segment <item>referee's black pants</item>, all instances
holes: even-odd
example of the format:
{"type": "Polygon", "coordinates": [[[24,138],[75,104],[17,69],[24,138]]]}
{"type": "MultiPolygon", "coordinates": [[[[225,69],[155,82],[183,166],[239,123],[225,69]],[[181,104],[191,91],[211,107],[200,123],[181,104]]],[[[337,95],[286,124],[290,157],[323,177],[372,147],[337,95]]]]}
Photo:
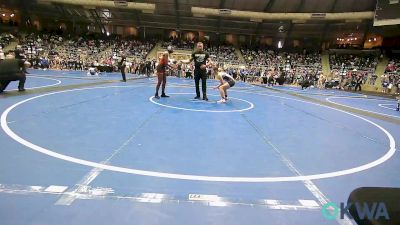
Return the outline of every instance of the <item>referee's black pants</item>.
{"type": "Polygon", "coordinates": [[[361,90],[361,83],[356,83],[355,87],[355,91],[357,91],[358,88],[360,92],[361,90]]]}
{"type": "Polygon", "coordinates": [[[122,79],[125,83],[126,81],[125,69],[124,65],[122,68],[121,66],[121,71],[122,79]]]}
{"type": "Polygon", "coordinates": [[[202,81],[202,88],[203,98],[206,97],[207,97],[206,91],[207,91],[206,83],[207,77],[206,70],[199,69],[195,69],[194,71],[194,75],[196,90],[196,97],[200,97],[200,90],[199,86],[200,78],[202,81]]]}

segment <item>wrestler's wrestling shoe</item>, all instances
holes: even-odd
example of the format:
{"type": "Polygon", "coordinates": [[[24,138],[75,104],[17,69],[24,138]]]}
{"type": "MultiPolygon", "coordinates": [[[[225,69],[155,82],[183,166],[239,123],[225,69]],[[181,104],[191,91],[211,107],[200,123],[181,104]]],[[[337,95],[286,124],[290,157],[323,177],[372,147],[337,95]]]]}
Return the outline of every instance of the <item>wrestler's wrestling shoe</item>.
{"type": "Polygon", "coordinates": [[[222,103],[226,103],[226,100],[224,99],[220,99],[222,100],[217,101],[217,103],[222,104],[222,103]]]}

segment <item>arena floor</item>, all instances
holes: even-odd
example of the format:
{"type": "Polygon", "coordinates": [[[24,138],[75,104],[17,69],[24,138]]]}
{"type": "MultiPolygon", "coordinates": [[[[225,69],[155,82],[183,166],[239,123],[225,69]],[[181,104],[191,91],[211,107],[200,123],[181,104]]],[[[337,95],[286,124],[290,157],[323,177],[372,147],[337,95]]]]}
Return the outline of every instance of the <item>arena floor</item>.
{"type": "Polygon", "coordinates": [[[351,191],[359,187],[372,186],[391,187],[400,185],[400,159],[396,151],[400,137],[400,113],[395,110],[396,100],[334,90],[302,89],[286,86],[269,88],[240,83],[228,91],[230,99],[227,104],[217,104],[218,92],[212,89],[216,81],[208,81],[210,102],[194,101],[194,80],[168,78],[167,92],[172,98],[158,100],[153,98],[155,79],[135,75],[126,83],[119,82],[120,74],[104,74],[99,77],[88,77],[83,72],[40,71],[31,69],[27,82],[27,91],[21,94],[14,90],[16,83],[0,96],[1,127],[0,188],[0,225],[54,224],[95,225],[126,224],[272,224],[276,225],[353,224],[347,219],[326,220],[320,210],[328,202],[346,202],[351,191]]]}

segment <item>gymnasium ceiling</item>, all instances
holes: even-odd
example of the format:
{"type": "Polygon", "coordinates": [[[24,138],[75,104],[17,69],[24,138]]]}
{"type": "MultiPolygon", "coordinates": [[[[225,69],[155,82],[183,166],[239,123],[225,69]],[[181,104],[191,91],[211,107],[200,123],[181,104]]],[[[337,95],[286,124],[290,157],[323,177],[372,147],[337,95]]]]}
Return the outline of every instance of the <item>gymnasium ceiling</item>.
{"type": "Polygon", "coordinates": [[[290,36],[295,38],[302,37],[320,37],[323,33],[327,32],[331,35],[336,35],[350,30],[354,32],[364,33],[367,27],[371,27],[372,21],[370,20],[353,22],[339,21],[325,22],[327,21],[310,21],[299,23],[293,23],[293,21],[253,21],[243,19],[206,16],[208,17],[194,17],[191,11],[192,6],[209,8],[238,10],[258,12],[283,13],[296,13],[300,12],[309,13],[326,13],[374,11],[377,0],[203,0],[199,1],[191,0],[139,0],[134,2],[154,3],[156,6],[154,13],[148,13],[136,10],[117,9],[119,8],[107,9],[100,8],[92,9],[88,9],[80,6],[76,6],[56,4],[47,5],[37,4],[35,0],[0,0],[0,7],[10,7],[25,13],[30,16],[36,16],[43,19],[56,20],[71,20],[77,23],[89,23],[94,24],[100,21],[104,24],[125,25],[140,27],[147,27],[197,31],[202,31],[214,33],[253,34],[269,36],[273,36],[280,35],[278,31],[280,27],[283,28],[285,36],[290,36]]]}

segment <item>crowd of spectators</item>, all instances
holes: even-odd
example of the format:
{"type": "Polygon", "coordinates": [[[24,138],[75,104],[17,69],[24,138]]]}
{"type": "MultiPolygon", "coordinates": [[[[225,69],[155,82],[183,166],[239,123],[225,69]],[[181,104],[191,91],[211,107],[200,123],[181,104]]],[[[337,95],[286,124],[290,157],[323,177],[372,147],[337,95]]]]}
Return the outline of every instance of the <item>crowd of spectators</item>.
{"type": "MultiPolygon", "coordinates": [[[[332,87],[349,90],[361,90],[361,86],[367,83],[369,78],[370,84],[374,85],[378,75],[374,73],[378,62],[377,57],[371,55],[365,56],[343,55],[330,55],[330,65],[332,69],[332,74],[328,76],[322,74],[321,56],[317,53],[309,53],[305,52],[301,53],[278,52],[266,49],[248,49],[242,48],[241,51],[247,63],[247,68],[256,68],[249,71],[257,79],[252,80],[258,80],[269,85],[273,85],[277,83],[300,84],[306,81],[315,86],[320,87],[332,87]],[[258,70],[257,67],[262,67],[258,70]]],[[[392,74],[391,76],[387,75],[388,85],[392,80],[394,86],[399,77],[392,74]]]]}
{"type": "Polygon", "coordinates": [[[343,69],[352,70],[359,70],[368,72],[372,72],[375,70],[378,63],[378,58],[374,55],[363,55],[341,54],[331,54],[329,60],[330,58],[330,63],[331,69],[335,69],[339,70],[343,69]]]}
{"type": "Polygon", "coordinates": [[[300,67],[305,67],[316,68],[321,69],[321,59],[320,54],[316,53],[309,53],[305,52],[301,53],[277,52],[272,50],[264,49],[246,49],[242,48],[241,51],[246,62],[249,67],[266,67],[268,68],[285,66],[286,70],[299,68],[300,67]]]}
{"type": "Polygon", "coordinates": [[[247,80],[252,81],[260,81],[269,85],[288,83],[286,84],[299,84],[305,81],[309,82],[312,84],[317,85],[318,80],[320,79],[322,67],[320,54],[316,53],[309,53],[305,51],[301,53],[283,52],[278,52],[264,48],[262,49],[250,49],[242,48],[241,51],[245,59],[248,68],[250,68],[249,73],[251,74],[247,80]]]}
{"type": "Polygon", "coordinates": [[[147,55],[154,46],[154,42],[144,42],[133,40],[123,40],[116,36],[112,37],[106,37],[102,38],[89,36],[73,37],[67,37],[54,34],[35,34],[31,33],[20,39],[18,48],[22,49],[26,58],[31,64],[33,68],[49,69],[86,70],[90,67],[95,67],[102,71],[117,71],[120,66],[118,61],[122,56],[127,57],[128,69],[138,72],[143,72],[144,65],[150,63],[145,61],[147,55]]]}
{"type": "Polygon", "coordinates": [[[5,55],[4,48],[10,44],[10,42],[14,40],[15,39],[14,35],[13,35],[9,33],[4,33],[0,34],[0,60],[3,59],[5,59],[5,55]]]}
{"type": "Polygon", "coordinates": [[[11,41],[15,39],[14,35],[13,35],[10,33],[3,33],[1,34],[0,35],[0,46],[3,50],[7,45],[9,45],[11,41]]]}
{"type": "Polygon", "coordinates": [[[154,41],[149,41],[129,40],[118,40],[120,41],[115,41],[112,47],[112,55],[115,56],[125,55],[126,57],[130,57],[135,58],[139,60],[144,60],[149,52],[154,47],[155,43],[154,41]]]}
{"type": "Polygon", "coordinates": [[[24,36],[20,39],[18,48],[22,49],[26,58],[31,64],[35,68],[39,67],[42,68],[50,68],[50,59],[54,59],[54,57],[58,54],[55,50],[56,47],[61,46],[63,39],[61,36],[49,34],[36,34],[32,33],[24,36]]]}
{"type": "Polygon", "coordinates": [[[172,36],[169,40],[165,41],[162,42],[162,46],[163,48],[167,48],[168,46],[172,46],[175,48],[173,49],[184,50],[193,50],[195,46],[196,41],[194,40],[183,40],[176,38],[172,38],[172,36]]]}
{"type": "Polygon", "coordinates": [[[330,54],[329,59],[331,70],[337,71],[337,72],[341,78],[340,80],[345,82],[342,86],[345,86],[349,88],[354,87],[356,80],[362,84],[366,84],[369,79],[369,85],[374,85],[377,79],[377,75],[375,73],[376,67],[378,63],[378,57],[375,55],[369,55],[361,54],[363,55],[343,54],[330,54]],[[348,84],[345,83],[348,82],[348,84]]]}
{"type": "Polygon", "coordinates": [[[393,90],[395,90],[395,94],[400,94],[400,57],[395,57],[390,59],[384,73],[381,78],[382,88],[383,86],[383,92],[389,93],[393,90]]]}
{"type": "Polygon", "coordinates": [[[263,67],[258,67],[254,66],[250,67],[230,67],[226,68],[226,72],[233,76],[236,79],[241,80],[245,82],[251,82],[262,83],[270,85],[283,84],[297,85],[302,83],[306,81],[313,85],[317,86],[320,79],[325,82],[323,77],[319,68],[307,67],[298,67],[291,69],[287,69],[282,63],[281,66],[263,67]]]}
{"type": "Polygon", "coordinates": [[[286,53],[286,55],[293,67],[310,67],[320,69],[322,68],[321,61],[321,57],[319,53],[295,53],[289,54],[291,53],[286,53]]]}
{"type": "Polygon", "coordinates": [[[273,65],[277,65],[281,63],[282,62],[282,58],[281,57],[277,57],[277,54],[272,50],[263,49],[265,50],[257,50],[247,49],[241,48],[241,52],[246,62],[249,67],[255,66],[262,67],[269,67],[273,65]]]}
{"type": "MultiPolygon", "coordinates": [[[[362,84],[363,85],[367,83],[368,74],[366,71],[362,71],[350,70],[345,73],[344,72],[340,70],[335,69],[333,70],[332,70],[331,74],[333,86],[339,89],[348,90],[354,90],[356,91],[359,90],[361,91],[362,84]]],[[[376,78],[377,78],[376,74],[373,74],[369,81],[371,85],[371,82],[375,83],[376,78]]]]}
{"type": "Polygon", "coordinates": [[[236,53],[236,49],[234,46],[226,45],[222,45],[218,46],[211,46],[205,50],[210,54],[211,59],[214,61],[232,65],[236,65],[240,64],[240,61],[238,56],[236,53]]]}
{"type": "MultiPolygon", "coordinates": [[[[32,33],[19,38],[19,47],[24,51],[26,59],[31,63],[34,68],[51,69],[86,70],[90,67],[96,67],[106,71],[116,71],[120,68],[119,61],[123,55],[126,59],[126,67],[128,72],[149,74],[154,70],[157,59],[145,60],[148,54],[155,45],[156,41],[144,41],[123,39],[119,37],[93,37],[89,36],[73,37],[48,33],[42,34],[36,34],[32,33]]],[[[321,82],[330,82],[321,73],[321,57],[319,53],[298,52],[294,53],[281,51],[281,52],[266,49],[250,49],[242,48],[241,52],[245,60],[245,66],[241,63],[234,47],[230,45],[224,45],[214,46],[207,43],[206,48],[214,62],[224,65],[226,71],[237,79],[249,82],[262,82],[271,85],[278,83],[297,84],[307,81],[316,86],[321,86],[321,82]]],[[[374,85],[378,77],[374,72],[378,62],[377,57],[373,55],[362,55],[332,54],[329,59],[333,75],[331,81],[336,83],[338,88],[354,88],[366,83],[374,85]]],[[[391,59],[381,80],[385,92],[389,92],[393,87],[398,94],[400,87],[400,59],[391,59]]],[[[172,45],[179,49],[193,50],[195,42],[186,42],[175,39],[170,42],[162,42],[163,48],[172,45]]],[[[10,34],[0,34],[0,48],[9,44],[11,40],[16,39],[10,34]]],[[[190,65],[181,65],[178,70],[180,76],[184,76],[193,70],[190,65]]],[[[2,49],[0,49],[0,58],[5,53],[1,54],[2,49]]]]}
{"type": "MultiPolygon", "coordinates": [[[[232,65],[236,65],[240,64],[240,61],[238,56],[236,53],[236,48],[233,46],[228,44],[214,45],[211,44],[207,42],[205,43],[204,44],[204,50],[209,53],[212,60],[216,62],[219,62],[232,65]]],[[[170,40],[162,42],[162,48],[166,48],[171,45],[174,49],[179,50],[193,51],[195,47],[195,43],[197,43],[193,40],[182,40],[175,38],[171,38],[170,40]]]]}
{"type": "Polygon", "coordinates": [[[118,66],[118,60],[122,57],[127,57],[126,67],[128,73],[138,73],[145,74],[149,75],[150,71],[155,67],[155,59],[151,60],[145,60],[148,54],[154,46],[154,41],[125,40],[124,40],[115,40],[111,48],[106,51],[102,52],[102,54],[98,55],[99,61],[103,65],[105,64],[113,67],[118,66]]]}

